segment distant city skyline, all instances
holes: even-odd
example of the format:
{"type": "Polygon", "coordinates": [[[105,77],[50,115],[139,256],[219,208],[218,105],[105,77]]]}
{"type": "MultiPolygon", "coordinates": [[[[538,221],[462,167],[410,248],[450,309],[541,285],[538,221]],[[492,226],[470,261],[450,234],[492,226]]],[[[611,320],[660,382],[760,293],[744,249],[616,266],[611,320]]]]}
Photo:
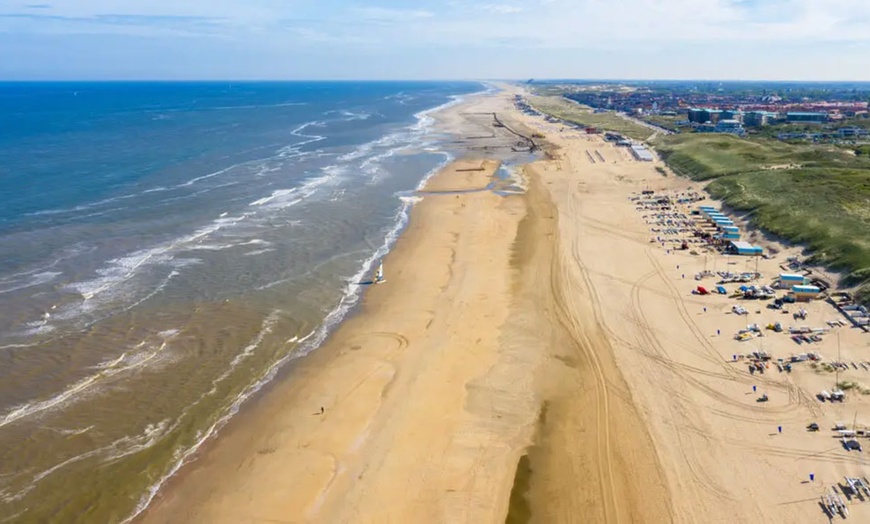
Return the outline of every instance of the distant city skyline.
{"type": "Polygon", "coordinates": [[[485,79],[570,78],[736,80],[870,80],[866,57],[870,55],[870,1],[853,0],[538,0],[465,3],[456,0],[384,1],[248,0],[213,0],[209,2],[80,0],[44,3],[0,0],[0,80],[63,80],[154,79],[158,80],[251,79],[485,79]]]}

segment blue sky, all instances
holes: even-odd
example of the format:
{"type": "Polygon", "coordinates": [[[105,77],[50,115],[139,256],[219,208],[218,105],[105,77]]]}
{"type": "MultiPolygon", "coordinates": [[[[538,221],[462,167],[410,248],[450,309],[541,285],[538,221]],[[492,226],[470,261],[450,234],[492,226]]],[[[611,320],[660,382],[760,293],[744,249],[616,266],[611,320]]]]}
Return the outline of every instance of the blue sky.
{"type": "Polygon", "coordinates": [[[430,79],[453,78],[634,78],[870,80],[870,0],[423,0],[30,0],[0,0],[0,79],[430,79]]]}

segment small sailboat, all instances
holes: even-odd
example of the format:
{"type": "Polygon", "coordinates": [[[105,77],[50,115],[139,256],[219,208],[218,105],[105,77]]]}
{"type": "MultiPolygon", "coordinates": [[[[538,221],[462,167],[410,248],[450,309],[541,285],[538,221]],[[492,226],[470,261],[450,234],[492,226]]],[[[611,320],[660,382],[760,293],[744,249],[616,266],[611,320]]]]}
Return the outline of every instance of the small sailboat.
{"type": "Polygon", "coordinates": [[[383,262],[381,262],[377,270],[375,278],[375,283],[378,284],[383,283],[385,282],[384,273],[384,269],[383,262]]]}

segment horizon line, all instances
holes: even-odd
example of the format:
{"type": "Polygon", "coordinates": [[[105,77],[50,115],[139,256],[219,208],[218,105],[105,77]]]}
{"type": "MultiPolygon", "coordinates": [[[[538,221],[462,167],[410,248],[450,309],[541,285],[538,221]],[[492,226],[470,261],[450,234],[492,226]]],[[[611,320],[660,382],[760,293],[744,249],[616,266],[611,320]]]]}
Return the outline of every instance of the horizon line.
{"type": "Polygon", "coordinates": [[[68,83],[79,82],[102,83],[141,83],[145,82],[162,83],[226,82],[249,83],[290,83],[309,82],[338,83],[361,82],[514,82],[526,83],[547,82],[701,82],[740,83],[814,83],[818,84],[837,83],[870,84],[870,80],[854,80],[768,79],[677,78],[600,78],[566,77],[558,78],[554,77],[500,78],[434,78],[430,79],[416,78],[345,78],[311,78],[301,79],[251,78],[244,79],[234,78],[205,78],[201,79],[151,78],[112,78],[34,79],[20,78],[0,79],[0,83],[68,83]]]}

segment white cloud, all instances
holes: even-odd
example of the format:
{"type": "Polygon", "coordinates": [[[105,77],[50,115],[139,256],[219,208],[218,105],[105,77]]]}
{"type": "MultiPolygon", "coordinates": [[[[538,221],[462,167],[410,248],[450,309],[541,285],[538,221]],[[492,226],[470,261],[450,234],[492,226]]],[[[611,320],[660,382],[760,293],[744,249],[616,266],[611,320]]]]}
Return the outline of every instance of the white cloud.
{"type": "Polygon", "coordinates": [[[502,14],[514,14],[523,12],[525,10],[523,8],[516,5],[510,4],[488,4],[483,7],[492,12],[502,14]]]}
{"type": "Polygon", "coordinates": [[[436,15],[430,11],[415,9],[399,9],[376,7],[362,7],[351,10],[355,15],[359,16],[362,21],[366,21],[380,23],[401,23],[433,18],[436,15]]]}
{"type": "MultiPolygon", "coordinates": [[[[355,41],[361,37],[393,46],[398,35],[409,45],[433,45],[448,39],[453,43],[491,45],[514,40],[543,47],[569,48],[614,47],[644,43],[758,41],[800,42],[809,39],[844,42],[870,40],[870,0],[675,0],[514,0],[477,4],[452,0],[408,1],[408,8],[366,5],[361,1],[349,6],[340,1],[295,0],[286,2],[271,0],[211,0],[207,2],[170,0],[58,0],[48,9],[29,10],[16,0],[0,0],[0,13],[24,13],[74,18],[98,17],[105,14],[150,17],[169,16],[215,18],[232,31],[281,32],[280,20],[301,17],[312,22],[314,32],[333,24],[355,41]],[[382,30],[385,25],[396,26],[396,32],[382,30]]],[[[287,39],[305,32],[290,32],[287,39]]]]}
{"type": "MultiPolygon", "coordinates": [[[[785,56],[793,68],[806,67],[807,46],[826,45],[835,49],[870,45],[870,0],[619,0],[485,0],[479,3],[466,0],[407,0],[403,6],[398,0],[139,0],[32,0],[52,7],[28,10],[26,0],[0,0],[0,33],[37,35],[54,34],[104,34],[148,37],[160,45],[184,47],[190,39],[203,38],[202,47],[228,41],[243,51],[293,57],[325,49],[337,58],[352,57],[409,56],[408,64],[418,64],[421,51],[427,54],[426,66],[439,59],[448,64],[452,59],[487,55],[463,76],[476,76],[485,69],[519,71],[526,69],[562,70],[564,63],[583,64],[594,54],[620,53],[624,56],[643,55],[635,69],[641,72],[649,64],[664,70],[691,56],[700,63],[699,52],[703,49],[712,63],[728,55],[727,49],[741,49],[745,60],[754,60],[772,71],[785,56]],[[518,51],[531,57],[520,63],[513,58],[518,51]],[[775,45],[777,60],[766,60],[775,45]]],[[[829,64],[851,64],[850,71],[866,71],[866,60],[848,59],[836,51],[829,64]]],[[[744,69],[729,71],[735,64],[719,63],[715,66],[724,76],[739,75],[744,69]]]]}

